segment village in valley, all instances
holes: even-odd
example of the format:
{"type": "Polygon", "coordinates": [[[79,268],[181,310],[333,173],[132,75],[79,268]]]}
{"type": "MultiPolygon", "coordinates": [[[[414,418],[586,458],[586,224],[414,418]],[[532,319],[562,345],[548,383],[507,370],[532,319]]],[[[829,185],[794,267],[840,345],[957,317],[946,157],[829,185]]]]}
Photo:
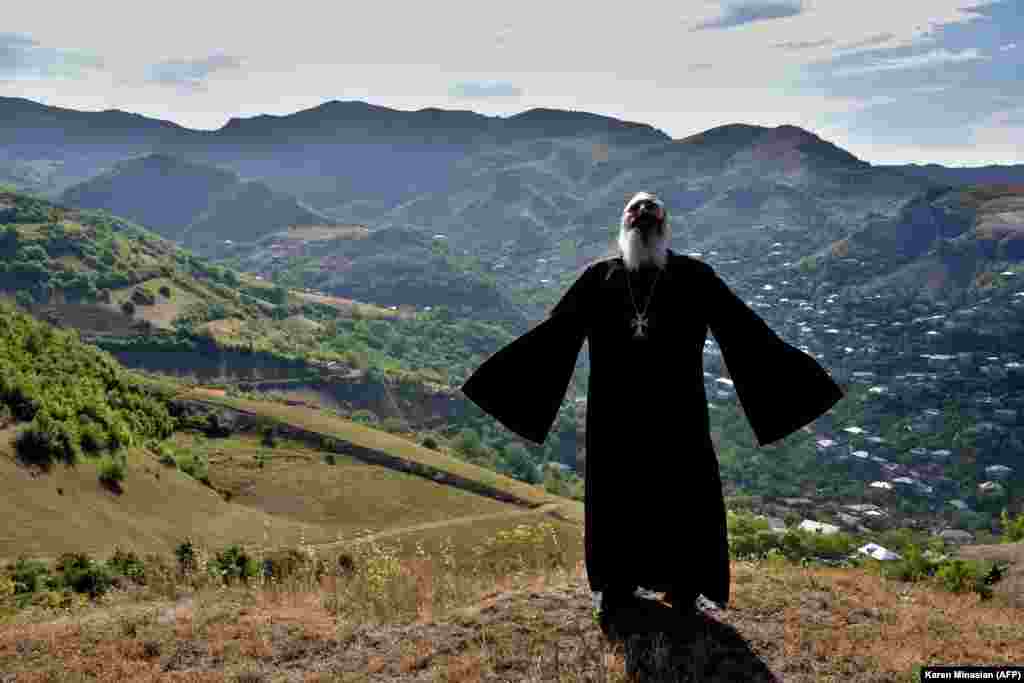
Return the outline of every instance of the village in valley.
{"type": "MultiPolygon", "coordinates": [[[[845,298],[832,294],[808,300],[809,283],[790,261],[779,264],[794,270],[781,281],[768,276],[747,278],[733,290],[787,342],[816,358],[838,382],[847,386],[864,386],[871,397],[862,424],[835,425],[830,411],[803,429],[812,435],[817,458],[846,464],[852,476],[863,481],[864,503],[840,503],[803,497],[782,498],[773,509],[810,515],[810,510],[828,511],[837,523],[833,525],[805,517],[798,526],[827,535],[841,531],[870,533],[874,522],[891,515],[886,506],[898,497],[921,500],[936,518],[949,511],[972,512],[975,502],[1004,495],[1004,483],[1014,477],[1014,468],[1006,464],[1024,450],[1024,439],[1019,418],[1024,407],[1024,393],[1016,390],[1024,376],[1021,353],[970,351],[948,353],[948,332],[969,327],[997,336],[1020,326],[1024,305],[1024,277],[1010,269],[999,274],[1010,283],[1003,292],[984,297],[972,305],[952,312],[943,300],[915,303],[905,320],[871,315],[886,310],[884,295],[875,293],[870,299],[845,298]],[[941,432],[946,418],[941,406],[953,395],[973,425],[964,432],[973,444],[972,460],[983,474],[974,491],[964,491],[948,474],[949,466],[962,457],[954,443],[935,449],[911,448],[909,463],[895,461],[896,448],[877,433],[881,415],[896,414],[911,418],[905,429],[921,436],[941,432]],[[771,308],[787,310],[783,315],[771,308]]],[[[705,385],[710,407],[722,402],[738,403],[732,380],[728,379],[719,348],[710,334],[705,343],[705,385]]],[[[941,522],[928,524],[909,518],[904,525],[922,528],[954,545],[976,542],[976,533],[941,522]]],[[[743,273],[743,259],[713,261],[716,253],[689,255],[708,260],[730,283],[729,273],[743,273]]],[[[879,559],[899,559],[898,555],[870,542],[859,551],[879,559]]],[[[783,534],[787,526],[779,516],[767,515],[771,529],[783,534]]],[[[786,258],[781,242],[767,257],[786,258]]],[[[757,266],[764,267],[765,258],[758,258],[757,266]]],[[[991,531],[998,533],[998,517],[991,531]]]]}

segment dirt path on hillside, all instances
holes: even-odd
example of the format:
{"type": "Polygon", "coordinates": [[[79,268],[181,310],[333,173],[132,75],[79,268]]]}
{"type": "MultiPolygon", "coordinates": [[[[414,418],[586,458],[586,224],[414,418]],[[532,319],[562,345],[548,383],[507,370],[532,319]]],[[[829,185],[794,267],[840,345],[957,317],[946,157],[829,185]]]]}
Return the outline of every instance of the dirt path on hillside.
{"type": "MultiPolygon", "coordinates": [[[[345,540],[316,544],[307,544],[312,548],[319,550],[327,550],[391,538],[411,533],[488,520],[521,517],[540,513],[550,515],[564,521],[577,524],[571,520],[557,514],[561,506],[561,503],[548,503],[534,508],[530,508],[460,517],[390,529],[345,540]]],[[[279,550],[286,546],[275,548],[279,550]]]]}

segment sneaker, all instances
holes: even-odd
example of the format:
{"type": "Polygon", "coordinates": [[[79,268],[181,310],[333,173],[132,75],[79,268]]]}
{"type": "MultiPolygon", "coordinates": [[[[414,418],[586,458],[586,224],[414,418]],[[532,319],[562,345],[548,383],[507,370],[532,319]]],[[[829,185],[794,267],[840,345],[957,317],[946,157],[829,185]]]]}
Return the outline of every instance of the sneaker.
{"type": "Polygon", "coordinates": [[[701,595],[699,595],[696,600],[696,607],[702,611],[708,612],[708,611],[712,612],[721,611],[722,608],[716,603],[701,595]]]}

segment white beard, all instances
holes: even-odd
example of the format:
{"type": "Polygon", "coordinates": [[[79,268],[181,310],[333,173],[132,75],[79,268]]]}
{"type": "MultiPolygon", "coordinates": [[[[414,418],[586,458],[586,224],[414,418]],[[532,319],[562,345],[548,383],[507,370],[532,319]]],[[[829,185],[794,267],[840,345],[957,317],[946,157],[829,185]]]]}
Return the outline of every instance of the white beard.
{"type": "Polygon", "coordinates": [[[629,270],[634,271],[645,265],[655,265],[659,268],[663,268],[667,260],[667,252],[668,238],[666,226],[664,225],[648,234],[645,242],[644,235],[639,230],[631,229],[626,225],[626,217],[623,218],[618,239],[618,243],[625,265],[629,270]]]}

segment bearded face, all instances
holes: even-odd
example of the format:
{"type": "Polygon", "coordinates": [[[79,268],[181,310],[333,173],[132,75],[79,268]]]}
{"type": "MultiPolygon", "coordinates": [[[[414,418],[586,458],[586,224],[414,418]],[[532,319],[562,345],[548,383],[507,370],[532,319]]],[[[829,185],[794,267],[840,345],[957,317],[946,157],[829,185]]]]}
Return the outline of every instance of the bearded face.
{"type": "Polygon", "coordinates": [[[622,214],[618,242],[626,267],[630,270],[635,270],[643,266],[664,267],[667,259],[667,247],[671,234],[664,205],[655,195],[645,192],[640,192],[630,199],[622,214]]]}

